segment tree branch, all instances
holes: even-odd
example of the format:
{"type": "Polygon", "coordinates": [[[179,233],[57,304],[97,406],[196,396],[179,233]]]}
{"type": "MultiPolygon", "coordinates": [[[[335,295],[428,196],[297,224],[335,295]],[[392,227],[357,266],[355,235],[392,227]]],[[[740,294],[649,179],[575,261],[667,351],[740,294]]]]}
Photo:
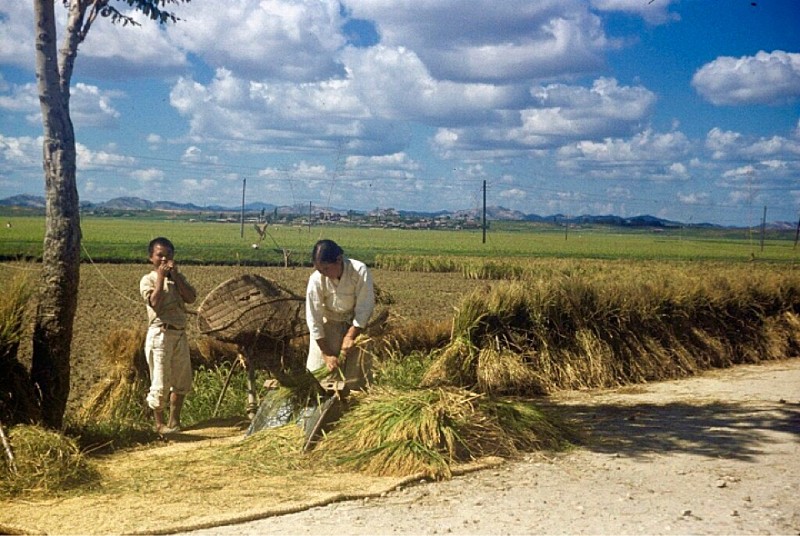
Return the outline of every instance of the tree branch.
{"type": "Polygon", "coordinates": [[[62,48],[59,52],[59,80],[63,102],[68,106],[69,101],[71,77],[74,70],[74,65],[78,50],[78,46],[83,39],[84,35],[82,31],[83,23],[86,10],[90,3],[88,0],[70,0],[67,26],[62,48]]]}

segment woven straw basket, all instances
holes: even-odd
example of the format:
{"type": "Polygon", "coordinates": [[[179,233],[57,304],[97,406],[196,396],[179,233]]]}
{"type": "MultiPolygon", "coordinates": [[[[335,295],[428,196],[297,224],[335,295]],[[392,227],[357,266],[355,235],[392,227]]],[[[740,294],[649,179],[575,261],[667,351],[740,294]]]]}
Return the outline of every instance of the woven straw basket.
{"type": "Polygon", "coordinates": [[[268,341],[284,341],[307,334],[304,316],[304,299],[283,288],[273,281],[254,274],[246,274],[225,281],[209,293],[198,308],[197,323],[199,332],[225,342],[235,343],[241,347],[255,348],[268,341]]]}

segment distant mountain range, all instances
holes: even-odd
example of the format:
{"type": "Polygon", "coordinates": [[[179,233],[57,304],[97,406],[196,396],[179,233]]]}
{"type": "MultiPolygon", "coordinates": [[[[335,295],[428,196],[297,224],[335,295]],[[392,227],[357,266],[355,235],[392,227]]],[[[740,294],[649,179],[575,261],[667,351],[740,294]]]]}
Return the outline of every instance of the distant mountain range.
{"type": "MultiPolygon", "coordinates": [[[[524,213],[499,206],[486,207],[486,216],[488,220],[501,221],[520,221],[580,224],[597,224],[630,227],[675,228],[688,225],[681,222],[664,219],[648,215],[625,217],[610,215],[593,215],[567,216],[560,214],[545,216],[524,213]]],[[[388,209],[377,209],[373,211],[350,211],[318,206],[299,205],[293,206],[278,206],[257,202],[244,205],[244,210],[249,213],[257,212],[276,213],[280,215],[293,214],[306,214],[311,210],[318,213],[322,211],[344,215],[351,213],[363,215],[399,216],[405,218],[438,218],[443,217],[477,219],[481,219],[484,211],[478,208],[454,211],[441,211],[431,212],[388,209]]],[[[217,205],[200,206],[190,203],[179,203],[168,201],[151,201],[136,197],[121,197],[98,203],[82,201],[80,205],[82,211],[153,211],[199,213],[241,213],[242,207],[228,207],[217,205]]],[[[45,206],[45,198],[41,196],[17,195],[0,200],[0,207],[15,207],[44,210],[45,206]]],[[[770,229],[795,229],[795,224],[791,222],[774,222],[769,225],[770,229]]],[[[723,228],[718,225],[707,223],[693,223],[688,226],[696,227],[723,228]]]]}

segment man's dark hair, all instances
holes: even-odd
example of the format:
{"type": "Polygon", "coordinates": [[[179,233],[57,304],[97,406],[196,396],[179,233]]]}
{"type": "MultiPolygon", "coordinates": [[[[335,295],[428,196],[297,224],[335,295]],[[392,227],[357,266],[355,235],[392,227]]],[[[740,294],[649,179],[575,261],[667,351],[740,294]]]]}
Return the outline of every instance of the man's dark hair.
{"type": "Polygon", "coordinates": [[[148,249],[148,254],[152,255],[154,248],[158,245],[167,248],[174,254],[175,250],[173,243],[168,239],[164,237],[157,237],[149,242],[148,249]]]}
{"type": "Polygon", "coordinates": [[[339,256],[344,254],[343,249],[333,241],[328,239],[321,239],[313,246],[311,258],[312,263],[323,263],[328,264],[336,262],[339,256]]]}

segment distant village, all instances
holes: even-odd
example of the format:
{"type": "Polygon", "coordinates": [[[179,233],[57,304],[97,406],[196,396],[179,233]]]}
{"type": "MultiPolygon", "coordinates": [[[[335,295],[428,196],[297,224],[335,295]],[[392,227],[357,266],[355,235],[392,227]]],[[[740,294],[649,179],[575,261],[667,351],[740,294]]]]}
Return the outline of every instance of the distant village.
{"type": "MultiPolygon", "coordinates": [[[[297,226],[332,225],[405,229],[424,229],[471,230],[491,227],[491,222],[523,222],[534,225],[543,225],[555,228],[578,228],[588,226],[611,226],[633,229],[646,229],[653,232],[688,228],[744,230],[756,226],[721,226],[703,222],[686,223],[664,219],[645,214],[629,217],[610,215],[573,215],[555,214],[544,216],[529,214],[499,206],[476,207],[452,211],[423,212],[381,208],[365,211],[334,209],[311,204],[305,205],[277,206],[261,203],[251,203],[240,208],[215,206],[204,206],[166,201],[150,201],[135,197],[122,197],[99,203],[81,202],[81,214],[102,217],[136,217],[232,223],[245,223],[249,226],[268,224],[297,226]]],[[[0,213],[27,214],[44,214],[45,200],[42,196],[18,195],[0,200],[0,213]]],[[[800,222],[778,221],[769,223],[762,221],[760,228],[800,238],[800,222]]]]}
{"type": "Polygon", "coordinates": [[[229,223],[238,223],[244,221],[247,225],[276,224],[303,226],[332,225],[405,229],[446,229],[450,230],[473,229],[480,229],[483,225],[482,219],[471,213],[431,215],[404,214],[392,208],[374,210],[367,213],[352,211],[344,212],[321,209],[311,209],[310,213],[303,214],[276,208],[270,212],[263,209],[259,212],[247,211],[243,213],[221,212],[215,215],[209,214],[189,220],[215,221],[229,223]]]}

